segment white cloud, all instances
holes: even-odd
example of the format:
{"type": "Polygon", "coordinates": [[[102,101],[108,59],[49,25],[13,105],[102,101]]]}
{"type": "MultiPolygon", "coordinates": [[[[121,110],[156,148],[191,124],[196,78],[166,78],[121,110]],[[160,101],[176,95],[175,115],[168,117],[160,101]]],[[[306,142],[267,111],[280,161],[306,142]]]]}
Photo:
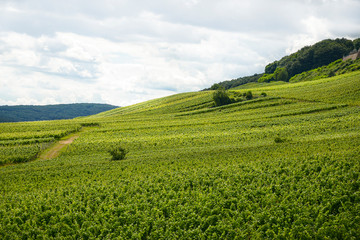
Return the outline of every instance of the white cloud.
{"type": "Polygon", "coordinates": [[[300,22],[304,25],[304,30],[305,28],[306,32],[288,37],[288,41],[290,42],[289,47],[286,51],[287,55],[288,54],[295,52],[301,48],[305,46],[309,46],[317,42],[326,38],[330,38],[333,37],[330,31],[329,30],[329,22],[328,20],[323,18],[309,17],[310,18],[304,19],[300,22]]]}
{"type": "Polygon", "coordinates": [[[356,9],[360,8],[360,1],[350,0],[327,1],[301,0],[294,1],[278,0],[274,1],[256,0],[237,1],[193,0],[154,1],[136,0],[72,1],[68,0],[58,1],[33,0],[25,1],[5,1],[0,1],[0,22],[5,23],[0,25],[0,104],[35,104],[85,102],[105,102],[122,106],[179,92],[199,90],[220,81],[261,72],[266,64],[304,46],[329,37],[355,37],[360,31],[360,18],[356,9]]]}

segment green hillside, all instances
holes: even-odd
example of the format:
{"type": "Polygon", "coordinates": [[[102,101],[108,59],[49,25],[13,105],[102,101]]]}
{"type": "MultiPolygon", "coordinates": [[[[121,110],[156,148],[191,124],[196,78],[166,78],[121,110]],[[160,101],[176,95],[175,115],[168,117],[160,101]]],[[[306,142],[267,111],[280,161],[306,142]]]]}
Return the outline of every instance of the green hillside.
{"type": "Polygon", "coordinates": [[[353,41],[344,38],[340,39],[339,38],[334,40],[328,39],[318,42],[311,46],[307,46],[294,53],[284,57],[277,61],[272,62],[265,67],[265,74],[270,74],[275,73],[277,69],[281,68],[285,68],[288,74],[289,78],[296,75],[306,71],[330,64],[334,61],[340,59],[350,53],[352,50],[360,48],[359,43],[360,38],[353,41]]]}
{"type": "Polygon", "coordinates": [[[339,39],[329,39],[323,40],[312,45],[304,47],[294,53],[268,64],[265,68],[263,73],[220,82],[213,85],[205,90],[215,90],[220,86],[226,89],[235,88],[247,84],[255,82],[289,81],[291,82],[306,81],[337,75],[359,70],[360,68],[360,58],[356,61],[347,61],[343,62],[342,58],[351,52],[360,49],[360,38],[353,40],[343,38],[339,39]]]}
{"type": "Polygon", "coordinates": [[[249,86],[244,85],[230,90],[250,89],[255,93],[265,92],[268,95],[272,96],[316,102],[322,102],[342,104],[355,105],[360,106],[360,72],[358,71],[351,73],[333,77],[309,81],[294,83],[279,82],[267,83],[254,83],[249,86]]]}
{"type": "Polygon", "coordinates": [[[360,70],[360,57],[359,59],[343,61],[342,59],[337,60],[327,65],[293,76],[289,81],[291,82],[308,81],[339,75],[343,74],[360,70]]]}
{"type": "Polygon", "coordinates": [[[212,98],[213,91],[208,91],[179,94],[109,111],[85,118],[70,120],[0,124],[0,192],[0,239],[7,239],[116,239],[357,239],[360,233],[360,71],[348,74],[299,83],[252,83],[231,91],[239,94],[251,90],[256,98],[215,108],[212,98]],[[59,139],[81,129],[80,136],[55,159],[35,160],[40,151],[59,139]],[[111,161],[110,148],[123,146],[128,152],[124,161],[111,161]],[[259,97],[262,92],[266,93],[267,97],[259,97]]]}

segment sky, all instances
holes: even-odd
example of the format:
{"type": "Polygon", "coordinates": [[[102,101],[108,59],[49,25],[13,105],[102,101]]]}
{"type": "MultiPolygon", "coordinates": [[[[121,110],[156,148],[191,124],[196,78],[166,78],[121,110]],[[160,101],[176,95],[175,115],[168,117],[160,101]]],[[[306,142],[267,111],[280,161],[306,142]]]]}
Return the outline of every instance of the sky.
{"type": "Polygon", "coordinates": [[[37,105],[71,103],[105,103],[121,106],[126,106],[152,99],[183,92],[198,91],[219,82],[263,72],[266,65],[300,49],[324,39],[345,38],[352,39],[360,37],[360,0],[163,0],[60,0],[0,0],[0,105],[37,105]]]}

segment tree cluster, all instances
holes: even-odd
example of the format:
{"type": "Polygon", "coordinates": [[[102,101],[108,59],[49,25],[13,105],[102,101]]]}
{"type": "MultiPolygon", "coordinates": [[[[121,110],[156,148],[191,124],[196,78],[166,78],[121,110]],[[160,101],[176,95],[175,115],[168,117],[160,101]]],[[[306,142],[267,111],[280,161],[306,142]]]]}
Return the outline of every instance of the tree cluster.
{"type": "Polygon", "coordinates": [[[289,75],[286,69],[287,68],[282,68],[280,67],[276,69],[274,73],[269,74],[265,74],[260,78],[259,78],[258,82],[262,82],[279,81],[288,81],[289,79],[289,75]]]}
{"type": "MultiPolygon", "coordinates": [[[[236,92],[232,92],[232,95],[230,96],[229,92],[224,89],[224,88],[220,86],[213,94],[213,98],[215,105],[216,106],[220,106],[245,100],[250,100],[254,98],[254,97],[251,91],[243,92],[245,93],[236,92]]],[[[267,96],[265,95],[267,94],[263,95],[261,96],[267,96]]]]}
{"type": "MultiPolygon", "coordinates": [[[[271,76],[271,74],[275,74],[278,69],[285,69],[287,73],[286,81],[297,74],[329,64],[334,61],[341,58],[346,55],[354,49],[360,48],[360,38],[353,41],[343,38],[339,39],[331,40],[329,39],[321,41],[311,46],[307,46],[292,54],[284,57],[281,60],[272,62],[265,67],[265,77],[259,81],[268,81],[266,80],[285,81],[279,79],[275,76],[271,76]]],[[[284,70],[283,71],[280,78],[285,79],[284,70]]]]}
{"type": "Polygon", "coordinates": [[[284,57],[277,61],[272,62],[265,67],[265,74],[256,74],[226,81],[214,84],[211,88],[203,89],[206,90],[216,90],[222,86],[225,90],[229,89],[252,82],[288,81],[294,76],[301,73],[327,65],[347,55],[352,51],[360,49],[360,37],[352,41],[344,38],[333,40],[329,39],[321,41],[311,46],[307,46],[292,54],[284,57]]]}
{"type": "Polygon", "coordinates": [[[225,89],[221,87],[220,87],[214,92],[213,97],[213,99],[215,103],[216,106],[220,106],[225,105],[232,103],[232,101],[229,96],[225,89]]]}

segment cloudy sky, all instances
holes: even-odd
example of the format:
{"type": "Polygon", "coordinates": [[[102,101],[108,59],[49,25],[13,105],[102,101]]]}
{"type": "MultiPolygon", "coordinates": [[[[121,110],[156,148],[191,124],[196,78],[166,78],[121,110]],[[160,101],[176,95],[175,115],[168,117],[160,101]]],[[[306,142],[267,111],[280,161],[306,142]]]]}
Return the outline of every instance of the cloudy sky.
{"type": "Polygon", "coordinates": [[[105,103],[123,106],[181,92],[197,91],[210,86],[214,83],[262,72],[266,64],[313,43],[328,38],[346,37],[350,39],[360,37],[360,0],[150,0],[11,0],[0,0],[0,105],[34,104],[33,105],[88,102],[105,103]]]}

